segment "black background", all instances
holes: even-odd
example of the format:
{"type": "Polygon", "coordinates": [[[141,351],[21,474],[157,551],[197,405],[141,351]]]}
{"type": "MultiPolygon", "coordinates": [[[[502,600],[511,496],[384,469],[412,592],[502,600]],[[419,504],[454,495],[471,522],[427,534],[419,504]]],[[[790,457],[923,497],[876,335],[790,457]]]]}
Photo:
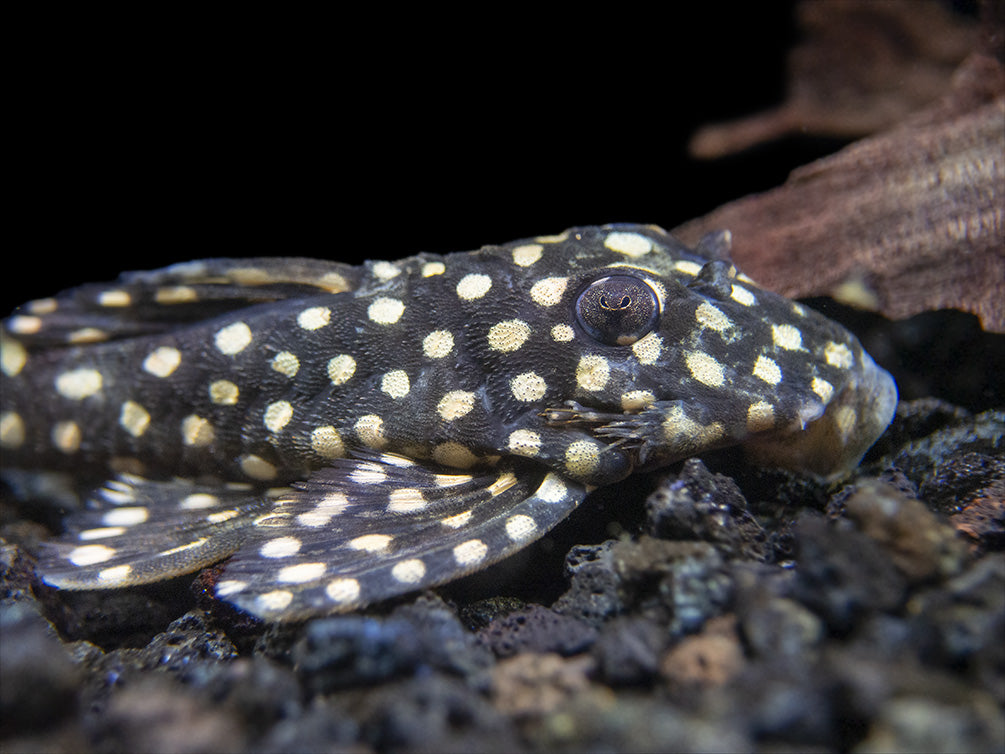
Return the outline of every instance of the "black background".
{"type": "Polygon", "coordinates": [[[112,280],[119,272],[214,256],[304,255],[354,262],[367,258],[400,258],[420,251],[449,252],[605,222],[647,222],[670,228],[734,198],[781,184],[791,169],[836,147],[822,140],[791,139],[713,164],[688,159],[686,141],[699,125],[750,114],[782,101],[786,55],[796,38],[791,2],[674,4],[651,14],[627,9],[559,21],[486,5],[481,17],[403,18],[388,10],[388,18],[364,24],[345,18],[230,19],[169,18],[156,25],[148,19],[94,37],[75,33],[73,21],[38,39],[17,80],[25,100],[7,114],[17,131],[10,259],[16,263],[4,277],[4,309],[82,282],[112,280]]]}

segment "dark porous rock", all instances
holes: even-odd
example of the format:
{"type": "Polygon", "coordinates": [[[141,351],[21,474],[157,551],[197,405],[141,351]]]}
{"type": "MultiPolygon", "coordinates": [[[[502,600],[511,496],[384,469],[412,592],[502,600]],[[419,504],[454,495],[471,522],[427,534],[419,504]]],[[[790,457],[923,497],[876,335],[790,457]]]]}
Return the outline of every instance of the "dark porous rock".
{"type": "Polygon", "coordinates": [[[345,615],[330,618],[313,620],[305,625],[302,637],[293,645],[292,658],[296,673],[304,678],[311,690],[323,693],[336,689],[361,684],[371,684],[409,673],[421,663],[421,643],[409,621],[353,615],[345,615]]]}
{"type": "Polygon", "coordinates": [[[792,597],[796,576],[795,571],[774,565],[747,563],[735,563],[733,569],[736,591],[734,605],[741,635],[750,654],[756,658],[811,658],[826,635],[824,623],[815,613],[792,597]]]}
{"type": "Polygon", "coordinates": [[[928,667],[909,655],[890,655],[864,642],[850,645],[831,645],[812,669],[824,689],[828,689],[832,715],[840,724],[837,731],[842,748],[867,751],[1001,751],[1001,743],[1005,742],[1001,702],[957,674],[940,669],[928,667]],[[903,707],[905,703],[915,710],[927,709],[936,717],[931,721],[913,719],[896,734],[901,742],[890,742],[891,722],[894,729],[901,728],[903,707]],[[939,719],[944,729],[938,732],[931,730],[930,723],[939,719]],[[928,747],[920,743],[924,738],[930,742],[928,747]]]}
{"type": "Polygon", "coordinates": [[[989,690],[1005,699],[1002,681],[1005,677],[1005,645],[1002,628],[1005,617],[1005,556],[996,554],[987,556],[940,588],[930,588],[916,594],[910,601],[911,622],[924,632],[924,643],[919,646],[918,655],[926,662],[956,669],[966,669],[983,677],[990,685],[989,690]]]}
{"type": "Polygon", "coordinates": [[[521,719],[536,717],[547,714],[566,702],[587,690],[591,685],[589,676],[596,666],[593,660],[588,654],[567,658],[554,653],[540,654],[526,652],[500,661],[492,671],[492,705],[500,712],[521,719]]]}
{"type": "Polygon", "coordinates": [[[903,448],[908,448],[944,431],[952,431],[952,427],[973,422],[973,413],[961,407],[936,398],[926,397],[913,400],[903,400],[899,401],[890,425],[871,450],[870,456],[882,456],[888,458],[897,453],[903,448]]]}
{"type": "Polygon", "coordinates": [[[753,742],[736,723],[736,719],[692,715],[669,704],[663,699],[639,692],[615,694],[601,687],[592,687],[542,718],[530,721],[524,728],[534,751],[561,752],[748,752],[753,750],[753,742]]]}
{"type": "Polygon", "coordinates": [[[616,544],[617,540],[609,539],[597,545],[577,545],[572,547],[567,554],[565,560],[565,570],[571,576],[586,568],[597,565],[606,565],[611,562],[610,555],[612,547],[616,544]]]}
{"type": "Polygon", "coordinates": [[[352,754],[371,751],[358,741],[361,735],[358,722],[330,702],[326,697],[319,696],[314,698],[309,708],[302,714],[281,719],[262,736],[257,738],[255,746],[251,750],[259,754],[286,754],[290,752],[324,752],[352,754]]]}
{"type": "Polygon", "coordinates": [[[517,598],[500,596],[500,597],[482,599],[471,603],[459,606],[458,615],[466,627],[472,631],[476,631],[488,625],[495,618],[525,607],[526,603],[522,600],[517,598]]]}
{"type": "Polygon", "coordinates": [[[84,689],[85,700],[93,707],[100,706],[108,702],[108,695],[121,685],[132,682],[152,671],[165,672],[188,682],[213,672],[216,668],[237,656],[237,651],[226,637],[208,625],[201,611],[195,610],[173,622],[141,648],[119,648],[106,653],[95,645],[81,641],[72,642],[71,646],[78,648],[78,658],[89,680],[84,689]]]}
{"type": "Polygon", "coordinates": [[[420,642],[422,662],[434,668],[467,678],[473,685],[484,687],[488,684],[487,672],[494,662],[493,654],[475,635],[464,626],[456,612],[438,597],[422,595],[410,603],[403,604],[393,611],[391,618],[407,621],[420,642]]]}
{"type": "Polygon", "coordinates": [[[1005,475],[1005,410],[991,410],[975,415],[961,409],[930,401],[917,401],[900,404],[892,426],[880,442],[886,453],[877,466],[899,468],[917,486],[920,497],[936,510],[948,515],[958,512],[963,504],[982,496],[980,491],[1005,475]],[[925,411],[930,412],[926,420],[925,411]]]}
{"type": "Polygon", "coordinates": [[[192,609],[194,601],[188,587],[192,580],[192,576],[183,576],[166,582],[120,589],[87,591],[56,590],[44,586],[43,603],[52,607],[47,614],[63,636],[73,639],[83,639],[108,649],[124,647],[142,647],[168,624],[192,609]]]}
{"type": "Polygon", "coordinates": [[[972,545],[974,553],[978,555],[990,551],[1005,551],[1005,481],[995,481],[984,491],[986,496],[976,498],[949,518],[953,526],[965,536],[972,545]]]}
{"type": "Polygon", "coordinates": [[[796,658],[805,656],[818,646],[825,634],[823,623],[818,616],[795,600],[784,597],[767,597],[761,600],[746,601],[740,613],[744,639],[753,654],[763,657],[788,656],[796,658]]]}
{"type": "Polygon", "coordinates": [[[421,672],[425,666],[468,678],[473,685],[485,688],[488,683],[487,671],[494,661],[492,652],[464,627],[456,613],[437,597],[420,596],[411,603],[400,605],[387,617],[348,615],[310,621],[303,627],[302,634],[295,642],[290,654],[296,672],[308,681],[311,688],[321,693],[349,686],[371,684],[415,672],[421,672]]]}
{"type": "Polygon", "coordinates": [[[174,678],[184,683],[187,689],[198,688],[227,666],[229,662],[237,657],[237,652],[225,635],[208,625],[201,611],[195,610],[172,623],[142,648],[125,647],[106,652],[96,645],[78,640],[67,645],[71,649],[84,677],[80,690],[81,703],[91,716],[99,717],[105,714],[118,693],[153,676],[174,678]]]}
{"type": "Polygon", "coordinates": [[[720,614],[732,595],[732,579],[728,568],[715,546],[702,542],[665,541],[643,535],[636,541],[618,542],[612,546],[611,556],[620,580],[626,603],[644,615],[666,624],[669,635],[675,637],[698,630],[708,618],[720,614]]]}
{"type": "Polygon", "coordinates": [[[620,577],[615,567],[611,554],[615,540],[608,540],[598,545],[589,546],[581,545],[571,548],[566,559],[566,571],[570,579],[570,588],[554,602],[552,608],[557,612],[579,618],[595,626],[600,626],[608,619],[625,611],[626,607],[622,597],[620,577]]]}
{"type": "Polygon", "coordinates": [[[857,491],[845,501],[845,514],[866,535],[886,550],[894,564],[911,584],[950,577],[960,572],[969,558],[967,545],[952,526],[931,511],[920,501],[887,484],[872,480],[866,480],[858,485],[857,491]]]}
{"type": "Polygon", "coordinates": [[[648,684],[656,679],[660,669],[660,658],[668,643],[669,639],[663,626],[649,618],[633,616],[621,616],[610,621],[601,628],[599,637],[591,650],[591,655],[596,662],[598,678],[613,686],[648,684]]]}
{"type": "Polygon", "coordinates": [[[724,688],[731,711],[726,716],[760,744],[760,750],[774,751],[789,746],[819,748],[824,751],[840,751],[847,748],[848,734],[842,730],[842,725],[857,724],[849,719],[844,721],[835,706],[835,698],[839,688],[837,680],[823,672],[818,663],[796,662],[784,658],[780,660],[750,663],[724,688]]]}
{"type": "Polygon", "coordinates": [[[896,699],[884,705],[871,725],[867,736],[854,750],[863,754],[875,752],[912,751],[992,753],[1001,751],[1001,744],[1005,737],[1005,718],[991,705],[958,704],[954,705],[919,696],[896,699]]]}
{"type": "Polygon", "coordinates": [[[7,599],[0,602],[0,708],[0,736],[15,736],[55,726],[63,719],[74,714],[77,707],[77,691],[81,674],[52,627],[32,602],[7,599]]]}
{"type": "MultiPolygon", "coordinates": [[[[972,501],[996,493],[1000,496],[1005,479],[1005,446],[1001,445],[985,452],[977,452],[960,449],[945,455],[919,488],[919,496],[935,509],[950,515],[958,512],[972,501]]],[[[1005,423],[1001,429],[1005,433],[1005,423]]]]}
{"type": "Polygon", "coordinates": [[[474,752],[505,753],[518,751],[520,747],[511,721],[493,708],[491,704],[462,681],[437,674],[428,674],[381,686],[366,694],[358,709],[362,741],[379,751],[441,752],[445,754],[474,752]]]}
{"type": "Polygon", "coordinates": [[[907,582],[886,551],[873,539],[853,528],[849,521],[832,522],[815,513],[804,513],[798,518],[795,526],[797,566],[796,577],[793,587],[793,598],[820,615],[833,632],[840,634],[850,631],[859,617],[874,612],[888,612],[898,610],[905,602],[907,582]]]}
{"type": "Polygon", "coordinates": [[[485,628],[478,632],[479,639],[491,649],[497,657],[509,657],[521,652],[546,653],[552,652],[564,655],[571,655],[587,650],[597,638],[597,631],[592,625],[580,619],[537,605],[530,605],[525,608],[495,619],[485,628]]]}
{"type": "Polygon", "coordinates": [[[850,484],[845,485],[829,499],[825,511],[826,516],[831,519],[837,519],[845,516],[845,506],[848,499],[857,493],[861,484],[870,484],[881,483],[892,488],[905,497],[914,499],[918,498],[917,487],[901,470],[891,467],[874,476],[869,476],[850,484]]]}
{"type": "Polygon", "coordinates": [[[103,713],[88,718],[88,733],[97,751],[150,752],[176,752],[184,754],[212,751],[242,751],[247,743],[246,731],[232,711],[217,705],[164,674],[158,673],[135,679],[114,690],[103,713]]]}
{"type": "Polygon", "coordinates": [[[726,557],[762,561],[766,554],[766,536],[762,527],[747,509],[747,503],[735,481],[724,475],[711,473],[699,459],[690,459],[685,462],[679,476],[665,476],[660,485],[646,500],[647,521],[645,531],[655,537],[673,540],[696,540],[714,543],[726,557]]]}
{"type": "Polygon", "coordinates": [[[193,688],[199,689],[214,705],[218,705],[234,713],[255,739],[267,734],[270,728],[282,720],[295,719],[301,715],[304,693],[296,675],[292,670],[262,656],[239,658],[231,662],[203,665],[201,671],[187,673],[186,680],[193,688]]]}
{"type": "Polygon", "coordinates": [[[140,656],[146,658],[145,666],[149,668],[160,667],[170,672],[184,674],[190,667],[222,662],[237,657],[237,650],[226,636],[210,626],[201,610],[193,610],[170,624],[164,631],[156,635],[143,649],[140,656]]]}
{"type": "Polygon", "coordinates": [[[294,623],[260,623],[256,637],[251,648],[253,652],[276,660],[284,664],[293,665],[292,653],[294,645],[301,639],[303,632],[302,625],[294,623]]]}
{"type": "Polygon", "coordinates": [[[685,697],[704,689],[723,685],[736,677],[746,664],[744,653],[736,628],[736,618],[730,614],[709,619],[700,633],[685,637],[668,651],[661,659],[660,672],[677,698],[685,697]]]}
{"type": "MultiPolygon", "coordinates": [[[[31,601],[35,599],[35,588],[40,580],[34,571],[34,559],[30,557],[23,547],[17,544],[5,543],[0,538],[0,600],[14,599],[31,601]]],[[[11,526],[2,527],[0,537],[7,539],[11,526]]],[[[25,522],[24,528],[39,526],[31,522],[25,522]]]]}
{"type": "MultiPolygon", "coordinates": [[[[958,674],[924,664],[922,657],[912,655],[910,647],[907,651],[887,651],[884,647],[859,640],[850,643],[829,645],[823,653],[820,662],[810,665],[821,689],[827,693],[832,718],[836,721],[837,741],[845,748],[875,750],[867,742],[879,724],[905,700],[917,698],[961,712],[975,720],[983,720],[984,732],[979,735],[987,742],[986,733],[996,730],[985,723],[990,714],[1000,716],[1000,704],[989,694],[958,674]]],[[[956,747],[930,749],[936,751],[971,751],[975,749],[956,747]]],[[[909,746],[906,750],[920,750],[909,746]]],[[[905,750],[896,746],[892,750],[905,750]]]]}

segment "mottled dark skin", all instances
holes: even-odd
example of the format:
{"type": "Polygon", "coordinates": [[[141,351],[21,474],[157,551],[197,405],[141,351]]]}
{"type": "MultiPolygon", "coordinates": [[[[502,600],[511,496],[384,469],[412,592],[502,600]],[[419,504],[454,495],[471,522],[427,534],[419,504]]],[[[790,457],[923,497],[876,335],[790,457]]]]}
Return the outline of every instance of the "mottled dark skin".
{"type": "Polygon", "coordinates": [[[124,276],[112,285],[90,285],[21,308],[4,323],[2,434],[5,475],[22,485],[39,471],[88,471],[110,479],[86,509],[69,517],[67,535],[44,550],[39,566],[47,582],[67,589],[111,588],[165,579],[231,556],[216,594],[259,616],[283,620],[348,609],[458,577],[504,557],[545,533],[581,502],[587,489],[717,447],[742,443],[765,462],[828,477],[851,469],[890,420],[897,396],[892,381],[842,328],[812,311],[760,289],[728,263],[728,234],[715,234],[691,251],[653,225],[571,229],[564,234],[444,256],[426,255],[357,267],[305,259],[209,260],[124,276]]]}

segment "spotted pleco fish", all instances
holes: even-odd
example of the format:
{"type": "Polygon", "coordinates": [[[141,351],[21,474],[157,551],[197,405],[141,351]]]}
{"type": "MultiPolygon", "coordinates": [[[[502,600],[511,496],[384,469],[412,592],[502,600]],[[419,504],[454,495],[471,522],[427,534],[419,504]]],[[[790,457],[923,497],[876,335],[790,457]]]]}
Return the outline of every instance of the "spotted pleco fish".
{"type": "Polygon", "coordinates": [[[44,544],[37,565],[46,583],[66,589],[104,589],[161,581],[229,558],[215,586],[216,595],[263,619],[288,620],[351,609],[473,572],[520,549],[566,518],[591,488],[718,447],[741,444],[757,462],[829,477],[851,470],[891,420],[896,401],[895,385],[846,330],[812,310],[760,288],[730,264],[727,233],[713,234],[691,251],[656,226],[587,227],[471,252],[350,265],[300,258],[212,259],[122,275],[115,284],[87,285],[24,305],[3,322],[1,436],[4,474],[14,490],[29,496],[61,471],[77,486],[93,484],[58,540],[44,544]]]}

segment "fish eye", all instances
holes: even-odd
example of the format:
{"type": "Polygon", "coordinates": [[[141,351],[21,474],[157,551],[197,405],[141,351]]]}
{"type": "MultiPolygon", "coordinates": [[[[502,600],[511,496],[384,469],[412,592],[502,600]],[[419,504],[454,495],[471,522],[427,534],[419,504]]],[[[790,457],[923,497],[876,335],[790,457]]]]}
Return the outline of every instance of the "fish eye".
{"type": "Polygon", "coordinates": [[[655,290],[643,279],[630,275],[616,274],[594,280],[581,291],[576,301],[576,316],[579,323],[590,336],[606,345],[631,345],[654,329],[660,317],[660,304],[655,290]]]}

